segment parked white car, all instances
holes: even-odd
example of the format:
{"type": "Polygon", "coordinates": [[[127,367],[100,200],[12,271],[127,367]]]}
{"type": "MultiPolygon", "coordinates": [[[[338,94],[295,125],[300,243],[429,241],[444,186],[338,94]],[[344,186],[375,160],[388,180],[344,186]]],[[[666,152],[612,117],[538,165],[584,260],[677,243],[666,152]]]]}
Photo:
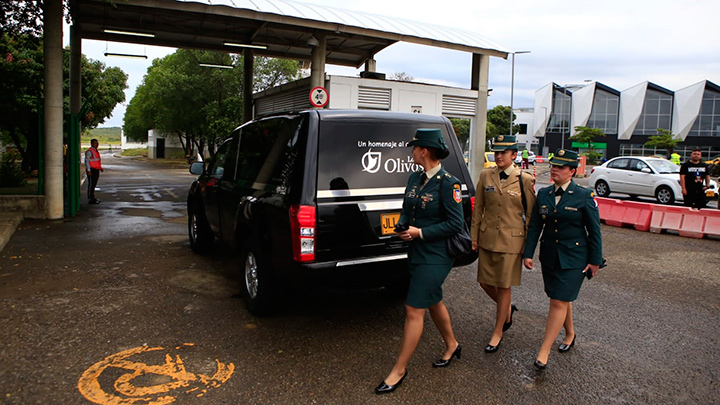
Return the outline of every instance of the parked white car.
{"type": "MultiPolygon", "coordinates": [[[[534,165],[536,161],[536,156],[533,151],[528,151],[529,156],[528,159],[529,164],[530,164],[534,165]]],[[[515,159],[514,163],[517,165],[521,165],[522,163],[522,151],[519,151],[517,156],[515,159]]]]}
{"type": "MultiPolygon", "coordinates": [[[[642,196],[655,197],[659,204],[671,204],[678,200],[683,200],[679,177],[680,166],[661,158],[639,157],[616,157],[599,166],[592,169],[589,179],[589,186],[594,188],[598,196],[607,197],[612,193],[620,193],[627,194],[633,197],[642,196]]],[[[718,187],[716,182],[711,180],[711,187],[706,194],[708,198],[716,198],[718,194],[718,187]]]]}

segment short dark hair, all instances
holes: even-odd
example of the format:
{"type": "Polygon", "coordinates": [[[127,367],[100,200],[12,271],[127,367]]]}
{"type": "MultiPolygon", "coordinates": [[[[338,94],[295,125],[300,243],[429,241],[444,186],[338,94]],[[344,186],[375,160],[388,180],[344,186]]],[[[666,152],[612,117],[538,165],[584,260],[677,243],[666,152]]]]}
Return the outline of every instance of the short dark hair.
{"type": "Polygon", "coordinates": [[[91,138],[91,143],[94,142],[98,142],[98,140],[93,138],[92,140],[91,138]]]}
{"type": "Polygon", "coordinates": [[[702,152],[702,149],[700,148],[695,148],[691,150],[693,151],[691,152],[695,152],[698,151],[698,152],[702,152]]]}

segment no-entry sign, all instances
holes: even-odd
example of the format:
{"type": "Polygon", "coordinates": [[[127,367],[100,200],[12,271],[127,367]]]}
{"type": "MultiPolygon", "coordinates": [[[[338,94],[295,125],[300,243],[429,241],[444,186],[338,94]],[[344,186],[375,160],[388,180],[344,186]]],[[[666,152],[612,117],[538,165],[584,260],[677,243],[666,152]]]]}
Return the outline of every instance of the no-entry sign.
{"type": "Polygon", "coordinates": [[[326,89],[322,87],[314,87],[311,91],[309,96],[311,103],[314,107],[321,108],[325,106],[329,101],[329,95],[326,89]]]}

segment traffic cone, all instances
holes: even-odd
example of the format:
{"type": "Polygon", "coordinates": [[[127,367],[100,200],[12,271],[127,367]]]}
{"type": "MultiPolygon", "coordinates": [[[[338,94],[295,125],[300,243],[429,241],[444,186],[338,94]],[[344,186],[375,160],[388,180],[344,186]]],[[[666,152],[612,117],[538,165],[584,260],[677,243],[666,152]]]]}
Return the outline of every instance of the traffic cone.
{"type": "Polygon", "coordinates": [[[537,172],[536,165],[533,165],[533,177],[536,178],[537,176],[537,172]]]}

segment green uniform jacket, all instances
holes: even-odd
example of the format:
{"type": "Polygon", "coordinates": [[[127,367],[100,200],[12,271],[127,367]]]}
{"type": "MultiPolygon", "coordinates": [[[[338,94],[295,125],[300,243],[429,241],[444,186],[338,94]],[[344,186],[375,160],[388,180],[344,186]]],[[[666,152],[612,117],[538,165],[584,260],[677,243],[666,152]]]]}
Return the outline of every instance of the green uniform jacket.
{"type": "Polygon", "coordinates": [[[413,239],[410,243],[408,254],[409,262],[415,264],[445,264],[454,260],[447,252],[446,239],[462,230],[463,224],[462,200],[460,181],[442,168],[437,174],[428,180],[425,186],[420,191],[421,173],[417,172],[411,174],[406,188],[402,211],[399,221],[400,224],[417,227],[422,230],[423,239],[413,239]]]}
{"type": "Polygon", "coordinates": [[[538,241],[542,232],[539,260],[543,268],[550,269],[560,268],[565,269],[573,269],[584,268],[588,264],[601,264],[602,258],[602,245],[600,221],[598,209],[591,190],[578,185],[572,180],[556,207],[553,185],[540,190],[533,209],[523,256],[525,258],[532,258],[538,241]],[[557,257],[560,263],[555,263],[557,257]]]}

